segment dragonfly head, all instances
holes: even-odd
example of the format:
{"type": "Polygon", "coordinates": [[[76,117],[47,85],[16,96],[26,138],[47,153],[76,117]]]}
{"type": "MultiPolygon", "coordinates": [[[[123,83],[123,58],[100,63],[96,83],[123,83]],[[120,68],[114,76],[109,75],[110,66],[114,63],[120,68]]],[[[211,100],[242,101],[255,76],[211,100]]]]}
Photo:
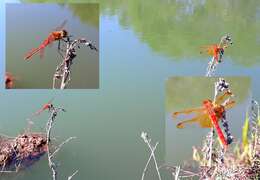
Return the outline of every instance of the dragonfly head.
{"type": "Polygon", "coordinates": [[[67,31],[63,29],[62,32],[62,38],[64,38],[68,36],[68,32],[67,31]]]}
{"type": "Polygon", "coordinates": [[[48,105],[48,109],[49,111],[54,107],[52,103],[49,103],[48,105]]]}

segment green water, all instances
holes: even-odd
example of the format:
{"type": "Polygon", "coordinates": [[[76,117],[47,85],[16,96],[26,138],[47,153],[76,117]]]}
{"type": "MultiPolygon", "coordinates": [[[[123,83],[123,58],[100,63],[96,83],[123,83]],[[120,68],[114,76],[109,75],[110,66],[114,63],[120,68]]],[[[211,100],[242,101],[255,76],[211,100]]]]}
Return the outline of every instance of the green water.
{"type": "MultiPolygon", "coordinates": [[[[45,90],[33,91],[9,91],[11,94],[2,93],[1,106],[4,114],[1,123],[2,127],[1,131],[12,136],[21,131],[26,123],[25,118],[43,103],[55,96],[55,102],[65,107],[69,112],[61,116],[61,121],[57,123],[55,132],[60,140],[72,135],[79,138],[66,145],[57,158],[60,163],[59,172],[64,177],[79,168],[79,174],[74,178],[81,179],[122,179],[127,180],[140,179],[142,171],[148,157],[148,151],[139,136],[142,130],[148,131],[153,139],[160,142],[157,156],[161,164],[165,161],[176,165],[190,158],[191,148],[194,142],[199,143],[203,133],[195,128],[181,133],[183,147],[180,151],[177,146],[181,143],[179,138],[175,137],[166,138],[166,127],[165,85],[166,79],[172,76],[194,75],[198,76],[204,75],[209,58],[205,55],[199,55],[199,46],[218,42],[220,37],[226,33],[231,33],[234,45],[225,51],[224,62],[217,67],[216,75],[240,75],[252,77],[252,92],[255,99],[260,100],[259,86],[260,82],[258,75],[260,68],[258,51],[260,43],[259,39],[260,17],[260,2],[256,0],[248,2],[242,0],[234,1],[211,1],[207,0],[175,1],[153,0],[149,1],[133,0],[114,0],[110,1],[100,1],[99,36],[100,43],[99,90],[82,90],[61,92],[57,91],[53,92],[45,90]],[[167,148],[167,139],[175,145],[173,151],[179,154],[170,157],[167,148]],[[196,134],[196,141],[189,138],[191,134],[196,134]],[[9,109],[13,109],[16,113],[8,113],[9,109]]],[[[27,170],[6,179],[48,179],[50,175],[46,160],[42,160],[27,170]]],[[[87,26],[94,27],[95,23],[87,17],[88,12],[79,12],[80,7],[67,7],[66,12],[83,27],[87,26]]],[[[60,22],[64,15],[49,11],[49,15],[45,16],[44,25],[48,30],[60,22]],[[49,19],[53,19],[58,18],[48,26],[49,19]]],[[[12,49],[16,49],[12,56],[18,57],[35,44],[34,40],[22,51],[15,40],[12,49]]],[[[241,108],[246,107],[247,97],[246,85],[244,90],[237,90],[243,94],[241,101],[241,108]]],[[[152,168],[148,173],[147,179],[157,179],[152,168]]],[[[35,67],[37,63],[43,65],[47,60],[36,59],[31,65],[35,67]]],[[[172,134],[179,134],[174,123],[170,123],[172,134]]],[[[13,68],[23,72],[19,76],[22,81],[24,71],[13,63],[13,68]]],[[[23,28],[30,26],[33,22],[20,22],[23,28]]],[[[35,37],[40,35],[32,28],[29,35],[35,37]]],[[[238,134],[241,127],[235,125],[232,130],[238,134]]],[[[52,79],[44,77],[42,81],[47,85],[52,79]]],[[[55,54],[55,49],[48,48],[48,54],[55,54]]],[[[32,67],[29,72],[34,75],[32,67]]],[[[45,68],[52,74],[53,70],[45,68]]],[[[21,58],[18,63],[24,63],[21,58]]],[[[89,51],[88,56],[94,55],[89,51]]],[[[35,28],[41,29],[38,24],[35,28]]],[[[29,86],[32,82],[25,83],[29,86]]],[[[184,103],[185,107],[190,107],[184,103]]],[[[73,80],[77,81],[76,76],[73,80]]]]}
{"type": "MultiPolygon", "coordinates": [[[[68,111],[58,116],[57,122],[53,131],[58,143],[70,136],[77,136],[76,140],[72,141],[64,147],[57,156],[57,161],[60,165],[58,169],[61,179],[71,174],[76,169],[80,169],[76,179],[131,179],[139,177],[146,158],[146,147],[139,136],[142,130],[150,130],[152,136],[160,137],[163,129],[163,123],[158,121],[161,117],[156,113],[145,113],[143,102],[154,104],[154,100],[149,100],[146,95],[140,95],[144,92],[136,93],[128,93],[128,96],[123,96],[124,92],[116,91],[91,90],[87,92],[79,91],[75,91],[72,93],[68,91],[61,93],[57,91],[55,93],[43,90],[38,92],[32,91],[23,92],[11,91],[8,93],[2,93],[1,98],[0,107],[2,111],[0,131],[10,136],[14,136],[23,131],[27,123],[26,118],[41,107],[51,97],[56,97],[53,103],[58,106],[62,106],[68,111]],[[145,121],[141,119],[152,119],[149,123],[152,127],[159,127],[152,131],[145,121]],[[144,97],[139,99],[132,98],[133,96],[144,97]],[[116,93],[118,97],[113,94],[116,93]]],[[[1,179],[50,179],[50,173],[46,157],[33,166],[14,175],[5,176],[1,176],[1,179]]],[[[34,131],[38,131],[43,130],[48,114],[44,113],[40,117],[35,119],[34,131]]],[[[157,110],[156,104],[149,107],[157,110]]],[[[163,147],[159,147],[161,153],[163,147]]]]}

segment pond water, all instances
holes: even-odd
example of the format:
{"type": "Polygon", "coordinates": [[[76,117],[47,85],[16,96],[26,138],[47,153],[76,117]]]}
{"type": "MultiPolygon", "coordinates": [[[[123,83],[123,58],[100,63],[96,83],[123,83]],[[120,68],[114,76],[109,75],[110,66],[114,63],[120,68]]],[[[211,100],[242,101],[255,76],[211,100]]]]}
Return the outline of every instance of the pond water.
{"type": "MultiPolygon", "coordinates": [[[[260,82],[258,75],[260,68],[258,51],[260,46],[259,36],[260,24],[260,1],[254,0],[249,3],[243,0],[233,1],[218,0],[213,1],[205,0],[168,1],[116,0],[108,1],[100,0],[100,46],[100,81],[98,90],[55,92],[41,90],[37,91],[8,91],[12,94],[3,94],[1,101],[3,109],[2,127],[1,132],[13,135],[21,130],[25,124],[25,118],[42,103],[55,96],[56,102],[68,109],[66,115],[61,116],[62,121],[57,124],[56,134],[61,138],[76,135],[78,139],[65,146],[57,157],[60,163],[60,175],[64,176],[69,174],[76,168],[80,170],[76,178],[81,179],[87,178],[92,179],[140,179],[142,171],[148,157],[148,150],[140,138],[141,131],[147,131],[154,140],[160,142],[157,152],[157,158],[162,163],[166,161],[165,126],[165,85],[166,79],[172,76],[204,76],[209,58],[199,53],[199,47],[205,45],[219,42],[219,38],[226,33],[230,33],[233,39],[234,44],[225,51],[224,62],[219,65],[216,72],[216,76],[249,76],[252,80],[252,94],[255,99],[260,100],[259,86],[260,82]],[[7,112],[7,108],[17,111],[11,116],[7,112]]],[[[29,169],[18,174],[14,179],[36,179],[40,177],[44,179],[50,178],[46,161],[41,161],[29,169]]],[[[189,158],[192,144],[187,143],[186,148],[178,152],[183,159],[171,159],[171,164],[177,164],[189,158]]],[[[151,168],[147,179],[158,179],[151,168]]],[[[189,138],[190,134],[181,133],[183,139],[189,138]]],[[[234,131],[238,132],[241,127],[236,126],[234,131]]],[[[174,134],[178,129],[172,128],[174,134]]],[[[78,16],[84,19],[83,14],[78,16]]],[[[192,132],[198,131],[193,128],[192,132]]]]}

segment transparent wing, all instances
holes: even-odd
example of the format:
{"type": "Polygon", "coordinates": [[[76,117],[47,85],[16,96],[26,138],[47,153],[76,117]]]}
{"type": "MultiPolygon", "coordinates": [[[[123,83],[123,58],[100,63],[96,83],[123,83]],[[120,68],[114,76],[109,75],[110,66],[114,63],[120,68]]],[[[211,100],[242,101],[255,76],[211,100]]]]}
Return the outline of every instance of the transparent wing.
{"type": "Polygon", "coordinates": [[[206,114],[201,114],[191,119],[181,121],[181,122],[177,124],[177,128],[184,128],[187,124],[198,123],[202,126],[200,127],[202,127],[206,126],[208,122],[207,123],[203,122],[208,118],[208,115],[206,114]]]}
{"type": "Polygon", "coordinates": [[[199,108],[195,108],[187,109],[182,111],[174,112],[172,115],[173,119],[174,118],[181,114],[185,114],[198,113],[203,113],[205,109],[203,108],[205,107],[197,107],[199,108]]]}
{"type": "Polygon", "coordinates": [[[223,103],[226,98],[227,100],[227,98],[232,96],[232,93],[227,91],[225,93],[221,95],[216,98],[215,104],[219,104],[223,103]]]}
{"type": "Polygon", "coordinates": [[[213,126],[212,121],[211,123],[211,119],[210,119],[208,114],[204,114],[203,117],[202,115],[199,121],[200,126],[203,128],[212,128],[213,126]]]}
{"type": "Polygon", "coordinates": [[[63,29],[67,22],[67,19],[65,19],[59,26],[54,29],[54,31],[59,31],[63,29]]]}
{"type": "Polygon", "coordinates": [[[232,100],[231,102],[231,100],[229,101],[224,105],[225,109],[229,109],[234,107],[236,103],[236,102],[232,100]]]}
{"type": "Polygon", "coordinates": [[[48,102],[47,104],[51,104],[55,98],[53,96],[48,102]]]}
{"type": "Polygon", "coordinates": [[[43,59],[44,57],[44,48],[40,49],[39,55],[40,53],[40,58],[43,59]]]}
{"type": "Polygon", "coordinates": [[[216,45],[205,45],[207,46],[202,46],[201,45],[200,50],[201,48],[200,53],[207,53],[208,55],[212,55],[212,57],[215,53],[213,52],[215,52],[214,49],[216,45]]]}

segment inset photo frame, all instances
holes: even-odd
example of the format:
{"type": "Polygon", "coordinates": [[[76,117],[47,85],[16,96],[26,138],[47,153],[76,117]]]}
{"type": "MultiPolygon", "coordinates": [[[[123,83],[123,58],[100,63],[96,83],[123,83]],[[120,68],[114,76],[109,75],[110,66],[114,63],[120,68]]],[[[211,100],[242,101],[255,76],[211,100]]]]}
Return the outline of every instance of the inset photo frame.
{"type": "Polygon", "coordinates": [[[99,5],[95,3],[67,4],[12,4],[6,4],[6,62],[5,85],[8,90],[12,88],[19,89],[99,89],[99,5]]]}

